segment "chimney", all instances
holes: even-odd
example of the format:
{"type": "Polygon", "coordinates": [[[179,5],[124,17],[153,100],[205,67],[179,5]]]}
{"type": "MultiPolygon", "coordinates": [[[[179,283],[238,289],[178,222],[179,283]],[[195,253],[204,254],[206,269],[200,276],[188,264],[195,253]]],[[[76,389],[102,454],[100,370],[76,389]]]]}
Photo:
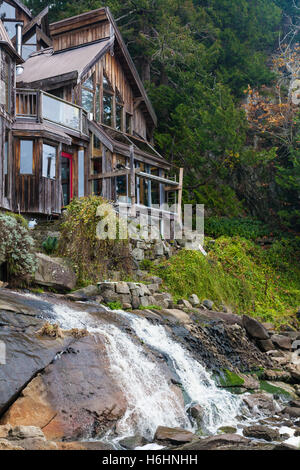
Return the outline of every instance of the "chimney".
{"type": "Polygon", "coordinates": [[[22,53],[22,25],[21,23],[17,23],[16,26],[16,50],[17,52],[21,57],[22,53]]]}

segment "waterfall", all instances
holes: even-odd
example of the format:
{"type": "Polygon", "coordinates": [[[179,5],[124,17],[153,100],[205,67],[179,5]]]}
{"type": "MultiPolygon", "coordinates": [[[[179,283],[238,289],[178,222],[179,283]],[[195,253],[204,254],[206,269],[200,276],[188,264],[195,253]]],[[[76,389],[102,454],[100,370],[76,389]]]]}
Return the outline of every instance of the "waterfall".
{"type": "Polygon", "coordinates": [[[191,422],[186,410],[191,404],[199,404],[204,412],[204,430],[208,433],[215,433],[219,427],[237,425],[236,417],[240,411],[242,399],[223,389],[217,387],[210,373],[178,342],[171,337],[163,325],[155,324],[144,318],[121,311],[114,312],[120,317],[127,320],[136,334],[137,339],[114,324],[108,323],[82,310],[76,310],[63,303],[57,304],[49,304],[48,312],[50,321],[59,323],[63,329],[78,328],[87,328],[90,333],[99,335],[105,338],[105,346],[109,360],[111,373],[117,380],[127,399],[128,405],[125,415],[117,424],[116,431],[120,438],[128,435],[140,434],[147,438],[153,438],[156,429],[159,425],[171,427],[182,427],[189,430],[196,430],[196,426],[191,422]],[[160,361],[153,360],[153,356],[146,348],[161,352],[168,360],[168,366],[176,373],[186,397],[186,406],[175,391],[175,387],[170,382],[165,375],[160,361]]]}
{"type": "Polygon", "coordinates": [[[143,340],[146,344],[165,354],[171,362],[173,367],[181,381],[182,386],[189,398],[190,404],[199,404],[204,411],[204,428],[209,432],[214,434],[220,426],[233,426],[237,424],[236,417],[240,410],[242,400],[238,396],[218,387],[212,378],[211,374],[197,361],[192,356],[181,344],[173,340],[167,332],[164,326],[152,323],[146,319],[132,315],[126,314],[126,316],[130,318],[131,324],[139,338],[143,340]]]}

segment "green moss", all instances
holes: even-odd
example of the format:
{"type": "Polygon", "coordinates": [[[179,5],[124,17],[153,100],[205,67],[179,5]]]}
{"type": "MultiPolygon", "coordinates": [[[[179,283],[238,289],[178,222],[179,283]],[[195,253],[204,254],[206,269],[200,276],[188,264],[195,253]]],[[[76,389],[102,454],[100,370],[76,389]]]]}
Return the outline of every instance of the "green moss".
{"type": "Polygon", "coordinates": [[[291,396],[289,392],[280,387],[273,385],[266,381],[262,380],[260,382],[260,389],[266,392],[270,393],[274,395],[285,396],[283,397],[291,398],[291,396]]]}
{"type": "MultiPolygon", "coordinates": [[[[237,374],[227,369],[226,369],[221,372],[218,380],[219,384],[223,387],[233,387],[237,388],[243,385],[244,383],[244,379],[237,374]]],[[[238,389],[236,393],[239,393],[238,389]]]]}
{"type": "Polygon", "coordinates": [[[112,310],[122,310],[122,305],[120,301],[115,301],[113,302],[107,302],[107,306],[112,310]]]}

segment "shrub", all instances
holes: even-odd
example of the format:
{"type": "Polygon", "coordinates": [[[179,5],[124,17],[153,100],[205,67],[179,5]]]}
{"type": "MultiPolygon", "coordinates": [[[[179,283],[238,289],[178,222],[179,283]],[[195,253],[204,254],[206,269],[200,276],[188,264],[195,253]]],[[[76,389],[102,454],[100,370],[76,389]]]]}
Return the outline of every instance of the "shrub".
{"type": "Polygon", "coordinates": [[[0,264],[6,263],[9,281],[15,283],[30,279],[29,276],[32,275],[35,269],[35,257],[33,251],[34,242],[28,231],[24,226],[14,215],[8,214],[0,213],[0,231],[1,235],[0,250],[0,264]]]}
{"type": "Polygon", "coordinates": [[[248,239],[253,240],[267,236],[274,235],[274,232],[264,223],[256,219],[249,217],[209,217],[205,219],[205,233],[210,236],[217,238],[221,236],[227,236],[231,237],[238,236],[248,239]]]}
{"type": "Polygon", "coordinates": [[[27,229],[28,227],[28,222],[21,214],[9,212],[6,212],[6,216],[7,215],[11,217],[15,218],[15,220],[25,228],[27,229]]]}
{"type": "Polygon", "coordinates": [[[102,204],[106,204],[109,202],[100,197],[92,196],[72,200],[67,209],[64,222],[61,227],[62,231],[59,243],[59,250],[60,254],[70,259],[78,277],[78,285],[86,285],[87,280],[93,283],[105,278],[111,270],[115,270],[120,271],[126,275],[131,273],[132,267],[132,259],[130,253],[128,240],[99,240],[96,236],[96,227],[101,218],[96,215],[98,207],[102,204]]]}
{"type": "Polygon", "coordinates": [[[58,246],[58,239],[55,237],[51,237],[49,236],[42,244],[42,246],[44,250],[48,255],[52,254],[57,250],[58,246]]]}
{"type": "Polygon", "coordinates": [[[111,310],[122,310],[122,305],[120,301],[111,301],[113,302],[108,302],[107,305],[111,310]]]}
{"type": "Polygon", "coordinates": [[[300,265],[295,260],[299,255],[294,249],[294,263],[290,263],[290,251],[286,257],[284,245],[280,248],[279,242],[269,250],[265,250],[251,241],[237,237],[233,238],[221,237],[213,245],[206,258],[198,251],[182,250],[177,254],[157,267],[153,268],[154,272],[162,278],[175,298],[188,298],[191,294],[196,293],[200,299],[208,298],[214,300],[217,305],[225,304],[239,314],[246,313],[264,320],[279,323],[293,321],[295,310],[300,304],[300,265]]]}

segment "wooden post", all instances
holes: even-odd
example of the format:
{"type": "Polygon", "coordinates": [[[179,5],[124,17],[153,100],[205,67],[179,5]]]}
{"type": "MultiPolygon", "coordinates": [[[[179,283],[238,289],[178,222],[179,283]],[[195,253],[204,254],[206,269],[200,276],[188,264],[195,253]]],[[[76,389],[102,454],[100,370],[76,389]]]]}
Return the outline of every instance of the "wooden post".
{"type": "Polygon", "coordinates": [[[183,168],[180,168],[179,173],[179,181],[178,200],[178,219],[180,223],[182,220],[182,199],[183,181],[183,168]]]}
{"type": "Polygon", "coordinates": [[[131,203],[133,209],[135,206],[136,201],[135,200],[135,177],[134,158],[134,147],[132,144],[130,147],[130,176],[129,174],[130,182],[130,191],[131,203]]]}

